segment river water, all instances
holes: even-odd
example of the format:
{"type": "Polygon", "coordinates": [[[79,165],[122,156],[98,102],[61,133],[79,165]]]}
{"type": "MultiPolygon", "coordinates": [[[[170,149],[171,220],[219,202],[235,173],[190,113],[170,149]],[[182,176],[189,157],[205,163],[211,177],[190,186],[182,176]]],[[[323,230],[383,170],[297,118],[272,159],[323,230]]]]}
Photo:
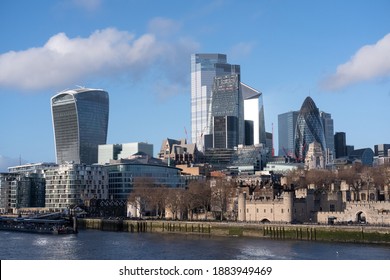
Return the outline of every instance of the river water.
{"type": "Polygon", "coordinates": [[[0,231],[0,259],[5,260],[287,260],[291,259],[298,260],[390,260],[390,245],[377,245],[342,243],[278,240],[238,237],[213,237],[193,235],[150,233],[111,232],[94,230],[83,230],[75,235],[45,235],[26,233],[0,231]]]}

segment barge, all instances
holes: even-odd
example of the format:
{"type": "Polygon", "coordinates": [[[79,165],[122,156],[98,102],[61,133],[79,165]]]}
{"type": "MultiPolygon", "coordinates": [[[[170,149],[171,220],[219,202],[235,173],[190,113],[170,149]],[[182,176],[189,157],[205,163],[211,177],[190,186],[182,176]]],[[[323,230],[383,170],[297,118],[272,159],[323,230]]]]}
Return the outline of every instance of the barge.
{"type": "Polygon", "coordinates": [[[71,219],[46,219],[28,218],[24,218],[0,217],[0,230],[14,231],[35,233],[50,234],[72,234],[77,233],[77,222],[75,217],[71,219]]]}

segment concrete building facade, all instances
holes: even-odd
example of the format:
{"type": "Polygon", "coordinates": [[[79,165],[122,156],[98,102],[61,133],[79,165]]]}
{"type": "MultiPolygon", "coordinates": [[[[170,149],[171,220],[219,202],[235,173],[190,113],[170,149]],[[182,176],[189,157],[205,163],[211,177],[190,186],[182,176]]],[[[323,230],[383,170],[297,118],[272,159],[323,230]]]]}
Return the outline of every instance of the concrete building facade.
{"type": "Polygon", "coordinates": [[[55,211],[62,211],[73,205],[80,205],[85,204],[92,199],[108,199],[108,178],[107,171],[100,165],[90,165],[70,163],[60,165],[54,169],[46,170],[46,187],[45,206],[48,210],[55,211]]]}

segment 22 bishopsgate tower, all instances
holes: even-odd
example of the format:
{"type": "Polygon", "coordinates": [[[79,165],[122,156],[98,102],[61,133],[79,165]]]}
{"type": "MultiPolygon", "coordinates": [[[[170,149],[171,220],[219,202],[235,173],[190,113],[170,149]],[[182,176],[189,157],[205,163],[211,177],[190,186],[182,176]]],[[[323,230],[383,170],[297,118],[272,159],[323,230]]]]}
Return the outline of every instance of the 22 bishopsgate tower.
{"type": "Polygon", "coordinates": [[[240,77],[240,65],[235,65],[227,63],[227,56],[224,54],[193,54],[191,57],[191,133],[192,143],[195,143],[200,151],[205,151],[208,147],[221,148],[232,148],[238,144],[245,144],[250,145],[262,143],[265,144],[265,136],[264,113],[262,98],[262,93],[242,83],[240,77]],[[250,128],[244,131],[244,118],[246,127],[250,128]]]}
{"type": "Polygon", "coordinates": [[[88,164],[98,163],[98,145],[102,144],[106,144],[108,125],[109,107],[109,97],[107,92],[99,89],[78,88],[80,89],[68,90],[59,93],[51,98],[51,104],[56,154],[56,160],[58,164],[69,162],[88,164]]]}

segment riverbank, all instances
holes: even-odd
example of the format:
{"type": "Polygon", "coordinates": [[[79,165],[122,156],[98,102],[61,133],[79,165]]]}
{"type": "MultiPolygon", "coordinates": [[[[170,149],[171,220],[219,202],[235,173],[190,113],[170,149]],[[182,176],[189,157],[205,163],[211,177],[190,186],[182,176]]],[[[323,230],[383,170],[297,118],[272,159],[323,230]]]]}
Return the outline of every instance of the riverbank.
{"type": "Polygon", "coordinates": [[[195,234],[214,236],[241,236],[250,237],[293,240],[324,241],[338,242],[369,243],[390,244],[390,227],[359,226],[355,225],[343,226],[319,225],[315,224],[294,225],[290,224],[260,224],[225,222],[206,222],[172,221],[150,220],[146,221],[140,220],[120,220],[98,219],[84,219],[78,219],[78,227],[81,229],[96,229],[106,231],[121,231],[133,233],[151,232],[156,233],[195,234]]]}

